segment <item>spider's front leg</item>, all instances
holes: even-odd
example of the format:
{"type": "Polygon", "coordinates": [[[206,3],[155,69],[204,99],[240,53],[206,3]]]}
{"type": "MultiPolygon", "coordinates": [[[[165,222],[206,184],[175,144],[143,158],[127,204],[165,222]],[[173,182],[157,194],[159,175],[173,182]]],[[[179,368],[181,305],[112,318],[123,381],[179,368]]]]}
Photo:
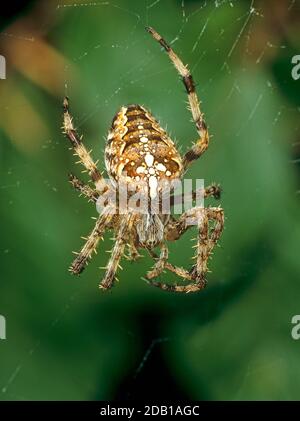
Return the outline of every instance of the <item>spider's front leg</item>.
{"type": "Polygon", "coordinates": [[[146,278],[149,280],[155,278],[160,275],[163,271],[165,269],[168,257],[168,249],[166,245],[167,244],[162,244],[161,249],[160,256],[158,257],[152,250],[148,250],[150,254],[156,261],[155,265],[154,265],[153,269],[146,274],[146,278]]]}
{"type": "Polygon", "coordinates": [[[128,244],[128,255],[126,256],[127,260],[131,261],[133,262],[137,260],[141,257],[142,257],[132,239],[128,244]]]}
{"type": "Polygon", "coordinates": [[[166,239],[170,241],[174,241],[180,238],[188,228],[198,225],[198,235],[196,247],[197,251],[195,256],[196,262],[192,269],[188,272],[182,268],[176,267],[166,262],[165,268],[175,273],[179,276],[183,278],[191,281],[191,283],[185,286],[164,284],[157,282],[150,281],[151,284],[164,290],[175,292],[196,292],[206,287],[206,281],[205,276],[208,270],[207,265],[208,259],[213,249],[220,237],[224,226],[224,213],[222,209],[218,207],[207,208],[199,207],[195,207],[182,214],[178,221],[172,224],[166,235],[166,239]],[[209,224],[210,220],[215,223],[210,233],[209,224]]]}
{"type": "MultiPolygon", "coordinates": [[[[206,208],[202,207],[195,207],[190,209],[181,216],[175,225],[175,238],[180,238],[187,229],[196,225],[198,227],[198,231],[195,260],[196,258],[196,263],[190,272],[192,278],[196,280],[205,281],[205,276],[208,269],[207,266],[208,259],[220,237],[224,226],[224,212],[222,208],[218,207],[210,207],[206,208]],[[210,230],[209,223],[211,221],[215,223],[210,230]]],[[[169,232],[170,236],[174,235],[174,233],[169,232]]]]}
{"type": "Polygon", "coordinates": [[[82,137],[79,136],[73,125],[73,119],[69,112],[69,101],[67,97],[65,97],[63,103],[63,120],[64,118],[63,129],[65,134],[70,141],[76,155],[80,158],[80,162],[83,164],[93,181],[95,185],[97,190],[101,193],[105,192],[108,188],[108,187],[103,178],[90,154],[86,149],[82,142],[82,137]]]}
{"type": "Polygon", "coordinates": [[[109,224],[113,216],[109,214],[101,214],[98,218],[92,231],[89,236],[85,238],[86,242],[79,253],[76,253],[77,255],[76,259],[74,260],[69,269],[71,273],[77,275],[81,273],[84,269],[92,255],[92,253],[96,251],[97,246],[105,230],[109,224]]]}
{"type": "Polygon", "coordinates": [[[120,261],[123,254],[126,242],[125,239],[126,235],[131,232],[132,227],[133,223],[133,219],[134,219],[132,215],[124,215],[117,233],[114,246],[112,250],[110,259],[106,268],[106,272],[104,277],[99,286],[100,289],[106,290],[111,289],[116,279],[116,274],[117,270],[120,266],[120,261]]]}

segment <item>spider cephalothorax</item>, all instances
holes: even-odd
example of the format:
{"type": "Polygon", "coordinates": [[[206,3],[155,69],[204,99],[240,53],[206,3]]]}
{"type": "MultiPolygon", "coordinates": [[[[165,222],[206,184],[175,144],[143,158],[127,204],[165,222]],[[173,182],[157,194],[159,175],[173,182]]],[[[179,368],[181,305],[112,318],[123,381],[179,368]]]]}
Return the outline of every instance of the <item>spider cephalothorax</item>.
{"type": "MultiPolygon", "coordinates": [[[[126,206],[121,207],[119,200],[112,206],[109,200],[105,200],[94,228],[82,249],[70,267],[70,271],[75,274],[81,273],[90,258],[105,230],[110,228],[115,234],[115,242],[104,278],[99,285],[105,291],[113,286],[120,260],[127,245],[130,259],[139,258],[139,248],[145,248],[156,261],[154,267],[147,275],[150,284],[169,291],[182,292],[191,292],[203,289],[206,284],[207,261],[222,232],[224,221],[224,214],[221,208],[197,206],[186,211],[176,220],[170,212],[162,211],[163,196],[174,181],[181,178],[191,162],[199,158],[208,146],[209,138],[207,128],[201,113],[193,79],[189,71],[162,37],[153,28],[145,28],[164,48],[181,76],[186,89],[192,114],[197,130],[199,138],[188,152],[182,158],[172,140],[147,109],[139,105],[130,105],[122,107],[114,117],[107,139],[105,150],[105,162],[108,174],[112,182],[108,183],[104,180],[73,126],[72,119],[69,113],[68,98],[64,99],[64,131],[95,185],[95,190],[78,180],[74,175],[69,176],[72,185],[91,201],[96,202],[107,194],[120,192],[124,186],[129,193],[126,197],[126,206]],[[190,226],[190,219],[195,219],[198,230],[196,264],[188,271],[168,263],[168,250],[166,242],[178,240],[190,226]],[[151,281],[166,269],[191,282],[185,285],[172,285],[151,281]],[[128,204],[137,192],[140,196],[138,200],[140,207],[135,208],[128,204]],[[154,251],[155,246],[161,248],[159,257],[154,251]],[[155,201],[159,205],[154,212],[152,205],[155,201]],[[141,209],[140,202],[145,200],[146,205],[141,209]],[[212,220],[213,226],[209,226],[212,220]]],[[[216,198],[220,197],[220,187],[213,185],[201,191],[204,197],[212,196],[216,198]]],[[[174,205],[179,197],[170,195],[170,204],[174,205]]],[[[198,192],[192,192],[193,198],[198,192]]]]}

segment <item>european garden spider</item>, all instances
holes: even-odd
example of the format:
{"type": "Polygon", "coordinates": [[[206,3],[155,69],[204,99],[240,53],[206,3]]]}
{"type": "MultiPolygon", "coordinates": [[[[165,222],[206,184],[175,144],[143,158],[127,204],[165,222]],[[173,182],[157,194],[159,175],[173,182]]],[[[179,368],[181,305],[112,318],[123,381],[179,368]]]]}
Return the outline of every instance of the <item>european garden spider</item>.
{"type": "MultiPolygon", "coordinates": [[[[114,230],[115,241],[104,277],[100,284],[100,289],[107,290],[112,287],[116,279],[116,273],[126,246],[128,247],[130,259],[134,260],[140,256],[137,249],[145,248],[155,260],[154,266],[146,276],[149,283],[164,290],[176,292],[195,292],[204,288],[206,284],[205,278],[208,259],[222,232],[224,224],[224,211],[219,207],[194,207],[185,212],[176,220],[171,214],[153,213],[149,209],[144,213],[131,211],[123,213],[117,212],[108,212],[105,205],[84,245],[69,269],[74,274],[80,274],[91,257],[106,229],[114,230]],[[178,240],[190,226],[187,221],[193,217],[197,222],[198,229],[196,261],[190,271],[174,266],[168,262],[168,250],[166,242],[178,240]],[[173,285],[152,281],[166,269],[191,282],[185,285],[173,285]],[[160,248],[159,257],[154,251],[155,246],[160,248]],[[214,222],[213,227],[209,227],[210,220],[214,222]]],[[[207,127],[200,109],[193,79],[188,69],[161,36],[151,27],[145,28],[165,50],[181,77],[187,92],[190,108],[199,138],[182,158],[168,135],[150,113],[141,105],[129,105],[120,109],[114,118],[107,139],[105,151],[105,165],[113,186],[105,181],[89,153],[84,146],[73,125],[69,109],[68,97],[64,99],[64,132],[95,185],[95,189],[81,182],[78,178],[71,174],[70,181],[73,187],[78,190],[89,200],[95,202],[111,189],[118,189],[117,184],[121,180],[129,185],[133,183],[141,184],[143,181],[148,186],[147,197],[159,197],[158,181],[166,181],[181,178],[190,164],[201,156],[208,149],[209,139],[207,127]]],[[[217,199],[220,197],[220,187],[212,184],[202,192],[205,198],[211,196],[217,199]]],[[[173,205],[178,196],[171,196],[173,205]]]]}

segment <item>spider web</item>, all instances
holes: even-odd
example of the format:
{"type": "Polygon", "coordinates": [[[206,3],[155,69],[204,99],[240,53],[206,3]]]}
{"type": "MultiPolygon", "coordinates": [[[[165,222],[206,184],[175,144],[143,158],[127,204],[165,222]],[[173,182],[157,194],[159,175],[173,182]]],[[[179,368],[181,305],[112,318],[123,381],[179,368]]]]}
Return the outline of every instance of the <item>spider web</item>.
{"type": "MultiPolygon", "coordinates": [[[[114,33],[114,28],[106,28],[110,35],[102,34],[92,39],[87,36],[87,42],[67,52],[71,61],[82,73],[82,78],[88,78],[89,72],[96,72],[90,66],[97,57],[111,55],[113,65],[129,55],[130,59],[117,71],[112,68],[113,78],[109,72],[109,63],[103,63],[103,68],[98,69],[100,83],[91,90],[83,81],[80,90],[89,92],[85,97],[89,100],[73,106],[82,113],[76,116],[76,125],[84,133],[92,127],[104,133],[110,117],[116,108],[124,103],[132,90],[137,90],[134,100],[142,102],[145,90],[151,108],[169,124],[177,139],[187,138],[184,148],[195,138],[195,130],[192,124],[182,124],[190,119],[189,113],[184,106],[183,89],[176,80],[176,72],[158,46],[150,41],[147,34],[142,35],[141,28],[151,24],[166,37],[170,44],[187,63],[198,84],[198,93],[210,127],[214,128],[232,101],[238,101],[246,94],[242,75],[256,71],[272,53],[288,48],[286,44],[278,44],[268,37],[257,49],[253,48],[257,27],[262,25],[266,17],[257,0],[247,1],[221,0],[212,2],[206,1],[178,1],[173,23],[162,24],[167,2],[146,0],[135,3],[118,1],[88,2],[60,2],[50,7],[60,22],[51,35],[60,48],[60,39],[56,32],[60,33],[62,25],[68,26],[67,36],[71,36],[73,29],[68,23],[74,24],[91,18],[90,10],[101,19],[102,13],[118,25],[125,24],[114,33]],[[216,84],[220,87],[225,79],[225,95],[220,102],[214,98],[210,106],[212,87],[216,84]],[[204,67],[214,54],[215,69],[204,67]],[[174,96],[173,111],[164,106],[164,97],[168,105],[174,96]],[[165,84],[156,89],[156,80],[162,78],[165,84]],[[236,72],[238,56],[240,61],[241,73],[236,72]],[[231,13],[232,23],[225,18],[225,13],[231,13]],[[98,115],[105,121],[98,123],[98,115]],[[171,118],[175,111],[177,118],[171,118]],[[204,75],[200,77],[202,67],[204,75]]],[[[247,118],[235,123],[230,135],[239,141],[264,108],[265,101],[279,95],[278,87],[271,75],[266,72],[260,86],[255,89],[248,105],[247,118]]],[[[271,147],[273,134],[282,130],[281,125],[285,119],[291,120],[293,131],[290,135],[292,147],[290,164],[299,166],[300,125],[299,120],[300,107],[291,105],[288,101],[282,101],[272,113],[271,129],[269,133],[271,147]]],[[[176,335],[165,333],[162,327],[151,333],[155,336],[145,336],[143,345],[139,349],[128,375],[134,382],[141,377],[155,348],[160,347],[165,351],[165,346],[177,340],[176,335]]],[[[22,377],[24,370],[41,351],[42,343],[41,338],[32,338],[23,358],[18,358],[0,387],[4,399],[28,399],[26,391],[21,395],[14,393],[14,383],[22,377]]],[[[84,297],[86,288],[79,283],[50,323],[44,325],[49,333],[55,331],[59,325],[63,324],[84,297]]],[[[72,98],[75,88],[70,67],[65,67],[65,94],[72,98]]],[[[1,190],[19,188],[26,180],[0,186],[1,190]]],[[[23,37],[25,42],[35,42],[34,38],[3,32],[0,36],[23,37]]],[[[244,380],[260,369],[249,364],[244,380]]],[[[138,345],[142,341],[138,332],[127,332],[138,345]]],[[[95,385],[88,381],[81,386],[83,391],[95,390],[95,385]]],[[[297,6],[297,1],[291,0],[288,6],[288,13],[292,13],[297,6]]],[[[55,191],[60,188],[46,180],[45,186],[55,191]]],[[[217,297],[216,309],[222,306],[223,295],[217,297]]],[[[243,386],[243,382],[237,389],[237,397],[243,386]]],[[[83,392],[83,396],[93,398],[90,393],[83,392]]],[[[47,148],[50,142],[46,139],[43,146],[47,148]]],[[[62,148],[59,141],[55,148],[62,148]]],[[[218,169],[216,164],[210,173],[218,169]]],[[[167,304],[165,296],[162,303],[167,304]]],[[[217,162],[222,160],[218,155],[217,162]]]]}

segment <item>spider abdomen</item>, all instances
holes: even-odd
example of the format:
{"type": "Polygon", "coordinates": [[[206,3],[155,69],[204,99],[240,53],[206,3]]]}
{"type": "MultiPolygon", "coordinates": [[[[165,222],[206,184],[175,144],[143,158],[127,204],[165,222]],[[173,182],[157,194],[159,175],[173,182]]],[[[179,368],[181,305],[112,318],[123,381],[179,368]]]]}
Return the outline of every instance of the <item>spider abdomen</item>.
{"type": "Polygon", "coordinates": [[[125,176],[127,181],[147,181],[152,196],[155,196],[155,191],[159,182],[163,180],[170,180],[180,177],[182,172],[182,163],[181,158],[173,142],[152,115],[143,107],[139,105],[129,105],[120,109],[113,119],[111,129],[108,135],[105,151],[105,162],[109,174],[116,182],[125,176]]]}

